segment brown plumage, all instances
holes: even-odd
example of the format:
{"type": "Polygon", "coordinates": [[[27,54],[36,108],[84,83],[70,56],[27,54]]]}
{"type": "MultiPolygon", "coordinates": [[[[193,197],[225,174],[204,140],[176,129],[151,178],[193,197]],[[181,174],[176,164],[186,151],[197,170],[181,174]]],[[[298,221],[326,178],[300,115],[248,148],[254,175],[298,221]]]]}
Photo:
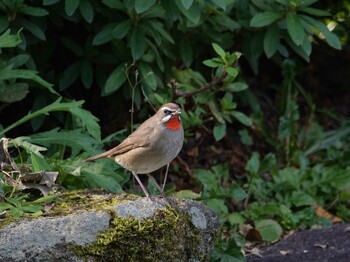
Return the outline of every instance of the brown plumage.
{"type": "MultiPolygon", "coordinates": [[[[90,157],[85,161],[93,161],[102,158],[108,158],[113,159],[124,168],[131,171],[143,190],[146,196],[149,196],[149,194],[141,182],[137,174],[147,174],[169,164],[178,154],[182,147],[184,138],[184,133],[180,117],[180,107],[173,103],[166,103],[157,111],[158,112],[144,122],[131,134],[117,146],[105,152],[95,156],[90,157]]],[[[155,183],[159,191],[164,195],[162,188],[155,182],[154,178],[150,176],[150,177],[155,183]]]]}

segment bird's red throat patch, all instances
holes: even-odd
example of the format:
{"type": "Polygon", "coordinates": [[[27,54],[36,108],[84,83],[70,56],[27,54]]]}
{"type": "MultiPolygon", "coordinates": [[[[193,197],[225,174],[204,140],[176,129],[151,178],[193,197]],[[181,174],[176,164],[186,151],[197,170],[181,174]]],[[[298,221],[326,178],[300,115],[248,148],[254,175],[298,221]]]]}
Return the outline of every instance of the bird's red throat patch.
{"type": "Polygon", "coordinates": [[[173,115],[175,116],[172,116],[168,122],[166,122],[166,127],[171,130],[177,130],[181,128],[181,123],[179,117],[177,115],[173,115]]]}

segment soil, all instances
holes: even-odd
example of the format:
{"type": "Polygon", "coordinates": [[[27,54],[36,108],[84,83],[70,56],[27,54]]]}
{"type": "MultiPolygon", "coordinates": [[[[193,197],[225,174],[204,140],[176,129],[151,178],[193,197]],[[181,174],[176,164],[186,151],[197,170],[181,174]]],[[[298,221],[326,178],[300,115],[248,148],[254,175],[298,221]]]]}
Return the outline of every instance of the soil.
{"type": "Polygon", "coordinates": [[[309,262],[313,261],[322,262],[346,262],[350,261],[350,224],[338,224],[328,228],[299,231],[285,238],[274,244],[264,247],[260,247],[257,255],[250,254],[246,257],[248,262],[309,262]]]}

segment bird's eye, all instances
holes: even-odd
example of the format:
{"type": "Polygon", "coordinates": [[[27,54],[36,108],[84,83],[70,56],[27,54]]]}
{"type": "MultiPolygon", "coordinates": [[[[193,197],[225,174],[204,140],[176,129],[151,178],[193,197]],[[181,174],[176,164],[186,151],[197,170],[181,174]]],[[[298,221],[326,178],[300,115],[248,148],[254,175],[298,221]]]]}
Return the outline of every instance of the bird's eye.
{"type": "Polygon", "coordinates": [[[164,109],[164,114],[167,115],[171,114],[171,111],[167,109],[164,109]]]}

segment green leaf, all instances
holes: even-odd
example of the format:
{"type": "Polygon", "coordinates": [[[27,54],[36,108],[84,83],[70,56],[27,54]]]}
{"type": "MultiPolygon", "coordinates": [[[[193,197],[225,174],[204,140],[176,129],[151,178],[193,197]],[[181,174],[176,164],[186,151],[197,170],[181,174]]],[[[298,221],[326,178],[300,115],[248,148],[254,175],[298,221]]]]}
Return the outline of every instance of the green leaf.
{"type": "Polygon", "coordinates": [[[206,169],[196,169],[195,171],[195,175],[196,177],[204,187],[207,191],[216,191],[218,186],[218,180],[213,173],[206,169]]]}
{"type": "Polygon", "coordinates": [[[237,201],[240,201],[246,199],[248,195],[236,182],[232,182],[230,188],[229,193],[231,198],[237,201]]]}
{"type": "Polygon", "coordinates": [[[53,89],[51,84],[47,82],[38,76],[36,71],[20,69],[14,69],[10,70],[4,69],[0,71],[0,81],[12,79],[26,79],[31,80],[39,84],[43,87],[47,88],[52,94],[54,94],[58,95],[58,93],[53,89]]]}
{"type": "Polygon", "coordinates": [[[85,102],[83,101],[70,102],[64,103],[66,102],[61,102],[62,98],[58,98],[55,102],[34,112],[27,115],[14,123],[3,130],[0,130],[0,136],[1,136],[10,130],[38,116],[45,115],[50,112],[59,111],[65,111],[70,113],[74,116],[80,119],[80,125],[87,129],[88,133],[93,137],[100,140],[100,128],[97,122],[99,120],[90,113],[90,112],[80,107],[85,102]]]}
{"type": "Polygon", "coordinates": [[[175,43],[173,39],[169,33],[165,30],[164,30],[163,26],[164,25],[159,22],[155,21],[149,21],[150,24],[152,28],[158,32],[162,37],[168,41],[173,44],[175,43]]]}
{"type": "Polygon", "coordinates": [[[305,21],[305,22],[319,30],[323,35],[324,36],[327,43],[332,47],[339,50],[341,49],[341,44],[339,38],[333,33],[332,33],[324,23],[311,18],[311,17],[303,15],[300,15],[301,19],[305,21]]]}
{"type": "Polygon", "coordinates": [[[228,209],[226,205],[224,200],[222,199],[210,198],[212,199],[206,200],[205,199],[205,203],[207,206],[215,211],[220,214],[226,214],[228,213],[228,209]]]}
{"type": "MultiPolygon", "coordinates": [[[[201,194],[199,194],[191,190],[185,189],[183,190],[177,191],[172,194],[172,196],[176,197],[177,198],[193,199],[197,199],[201,197],[201,194]]],[[[1,211],[1,206],[0,209],[1,211]]]]}
{"type": "Polygon", "coordinates": [[[238,111],[233,110],[233,111],[230,112],[233,117],[235,117],[238,121],[247,126],[251,126],[252,125],[252,121],[244,114],[238,111]]]}
{"type": "MultiPolygon", "coordinates": [[[[41,145],[47,147],[54,145],[61,145],[69,147],[72,151],[71,156],[75,156],[82,150],[90,154],[97,154],[96,150],[91,146],[97,144],[99,140],[90,136],[86,131],[80,128],[77,128],[73,130],[59,130],[59,128],[55,128],[55,129],[48,131],[34,134],[30,136],[32,143],[41,145]]],[[[91,127],[94,128],[99,128],[97,127],[91,127]]]]}
{"type": "MultiPolygon", "coordinates": [[[[92,22],[94,18],[94,12],[93,8],[91,4],[88,0],[80,0],[79,8],[80,12],[82,15],[85,21],[89,23],[93,23],[92,22]]],[[[74,0],[72,1],[77,1],[75,0],[74,0]]]]}
{"type": "Polygon", "coordinates": [[[278,49],[280,40],[280,35],[279,28],[275,25],[273,25],[269,27],[265,35],[264,40],[264,51],[267,57],[270,58],[275,54],[278,49]]]}
{"type": "Polygon", "coordinates": [[[335,49],[340,50],[341,50],[341,43],[337,35],[331,32],[327,29],[328,31],[321,32],[324,34],[327,44],[335,49]]]}
{"type": "Polygon", "coordinates": [[[43,6],[47,6],[52,5],[60,1],[61,0],[43,0],[43,6]]]}
{"type": "Polygon", "coordinates": [[[28,5],[24,5],[20,8],[19,9],[20,13],[26,14],[37,17],[40,17],[48,15],[49,13],[48,11],[42,8],[27,6],[28,5]]]}
{"type": "Polygon", "coordinates": [[[21,210],[25,212],[31,213],[35,213],[41,211],[42,207],[41,205],[29,204],[30,205],[25,205],[21,207],[21,210]]]}
{"type": "Polygon", "coordinates": [[[291,203],[297,207],[304,206],[312,206],[315,202],[315,200],[309,194],[299,191],[294,191],[293,190],[291,200],[290,198],[291,203]]]}
{"type": "Polygon", "coordinates": [[[240,92],[245,90],[248,89],[248,84],[247,84],[244,82],[236,82],[229,84],[226,88],[228,91],[233,92],[240,92]]]}
{"type": "Polygon", "coordinates": [[[112,37],[112,33],[115,27],[115,24],[108,24],[99,32],[94,36],[92,43],[95,46],[104,44],[110,41],[112,37]]]}
{"type": "Polygon", "coordinates": [[[214,4],[221,8],[225,11],[226,9],[226,7],[228,3],[224,0],[212,0],[214,4]]]}
{"type": "Polygon", "coordinates": [[[196,25],[199,23],[201,16],[201,10],[198,5],[197,2],[193,2],[189,9],[186,9],[183,4],[179,1],[175,1],[175,2],[177,6],[180,10],[183,15],[195,25],[196,25]]]}
{"type": "Polygon", "coordinates": [[[31,57],[29,55],[25,54],[20,54],[18,55],[13,57],[6,63],[8,64],[7,68],[10,69],[19,67],[23,65],[28,62],[28,61],[31,57]]]}
{"type": "Polygon", "coordinates": [[[112,34],[114,38],[119,39],[121,39],[125,37],[129,31],[131,26],[131,21],[129,20],[124,20],[124,21],[117,24],[114,29],[112,34]]]}
{"type": "Polygon", "coordinates": [[[203,64],[209,67],[216,68],[220,66],[222,66],[222,64],[215,61],[211,59],[203,61],[203,64]]]}
{"type": "Polygon", "coordinates": [[[225,69],[228,74],[229,75],[233,77],[234,78],[236,78],[238,74],[238,69],[233,67],[228,66],[228,67],[225,68],[225,69]]]}
{"type": "Polygon", "coordinates": [[[78,7],[80,3],[80,0],[65,0],[65,11],[68,16],[72,16],[74,14],[78,7]]]}
{"type": "Polygon", "coordinates": [[[10,208],[13,207],[11,204],[4,202],[0,202],[0,212],[1,212],[10,208]]]}
{"type": "Polygon", "coordinates": [[[0,37],[0,48],[14,47],[21,43],[21,40],[19,35],[20,31],[15,35],[10,35],[10,29],[7,30],[7,31],[3,33],[0,37]]]}
{"type": "Polygon", "coordinates": [[[144,62],[140,62],[139,65],[139,67],[142,79],[142,83],[147,87],[154,91],[157,89],[157,80],[152,69],[149,64],[148,64],[144,62]]]}
{"type": "Polygon", "coordinates": [[[243,144],[249,146],[253,145],[253,140],[248,131],[246,130],[248,129],[242,129],[238,131],[240,138],[240,139],[243,144]]]}
{"type": "Polygon", "coordinates": [[[193,57],[193,52],[192,47],[189,41],[184,39],[180,41],[180,52],[181,58],[184,63],[186,67],[190,67],[191,63],[192,65],[193,57]]]}
{"type": "MultiPolygon", "coordinates": [[[[5,16],[0,16],[0,33],[1,33],[7,29],[10,23],[9,24],[9,19],[5,16]]],[[[1,44],[1,35],[0,37],[0,46],[1,44]]],[[[8,35],[10,32],[9,30],[8,35]]]]}
{"type": "Polygon", "coordinates": [[[222,58],[224,58],[226,54],[226,53],[218,44],[214,43],[212,43],[212,46],[216,53],[222,58]]]}
{"type": "Polygon", "coordinates": [[[46,41],[46,37],[42,29],[40,28],[35,24],[25,19],[21,19],[22,21],[23,26],[35,36],[39,39],[45,41],[46,41]]]}
{"type": "Polygon", "coordinates": [[[258,152],[254,152],[250,158],[247,162],[245,169],[248,172],[253,175],[256,175],[258,173],[260,166],[259,154],[258,152]]]}
{"type": "Polygon", "coordinates": [[[113,71],[109,76],[105,84],[104,89],[105,94],[108,95],[114,92],[119,89],[121,85],[125,82],[126,78],[125,65],[121,64],[123,65],[120,65],[115,69],[113,71]]]}
{"type": "Polygon", "coordinates": [[[283,230],[279,223],[271,219],[267,219],[263,220],[257,221],[255,223],[255,228],[258,230],[264,241],[268,241],[272,242],[278,240],[281,236],[283,232],[283,230]]]}
{"type": "Polygon", "coordinates": [[[135,10],[137,14],[143,13],[144,12],[148,10],[155,4],[156,0],[143,0],[141,1],[135,1],[135,10]]]}
{"type": "Polygon", "coordinates": [[[312,51],[312,46],[310,40],[309,41],[308,37],[305,37],[303,42],[301,46],[302,48],[309,57],[312,51]]]}
{"type": "Polygon", "coordinates": [[[123,2],[114,0],[103,0],[102,3],[110,7],[111,8],[123,11],[127,12],[126,11],[125,4],[123,2]]]}
{"type": "Polygon", "coordinates": [[[293,42],[289,36],[288,34],[284,39],[288,44],[294,51],[295,52],[306,61],[308,62],[310,61],[309,57],[304,50],[305,49],[303,49],[299,47],[293,42]]]}
{"type": "Polygon", "coordinates": [[[218,124],[214,126],[213,130],[213,134],[216,141],[219,141],[220,140],[225,136],[226,132],[226,124],[218,124]]]}
{"type": "Polygon", "coordinates": [[[10,208],[10,212],[11,216],[15,217],[16,218],[20,218],[23,214],[24,212],[21,210],[15,207],[11,207],[13,208],[10,208]]]}
{"type": "Polygon", "coordinates": [[[255,27],[263,27],[271,24],[281,18],[283,15],[282,13],[270,11],[264,11],[266,12],[256,14],[252,19],[250,22],[250,26],[255,27]]]}
{"type": "Polygon", "coordinates": [[[140,59],[143,55],[145,51],[146,45],[146,40],[143,28],[136,26],[133,30],[130,40],[131,51],[133,59],[136,60],[140,59]]]}
{"type": "Polygon", "coordinates": [[[298,46],[300,46],[303,42],[305,37],[306,38],[307,37],[303,27],[298,16],[293,14],[289,14],[288,16],[287,14],[287,30],[293,42],[298,46]]]}
{"type": "Polygon", "coordinates": [[[220,124],[225,124],[225,121],[222,116],[217,107],[217,104],[213,101],[209,101],[208,104],[210,110],[213,115],[220,124]]]}
{"type": "Polygon", "coordinates": [[[82,169],[82,174],[83,172],[84,179],[89,186],[92,187],[102,188],[111,192],[114,192],[119,193],[124,192],[121,186],[116,179],[116,175],[115,172],[111,174],[106,173],[104,169],[105,169],[103,165],[100,165],[96,163],[93,164],[95,165],[91,165],[87,168],[82,169]]]}
{"type": "Polygon", "coordinates": [[[11,140],[11,144],[15,145],[16,147],[20,147],[26,150],[27,153],[30,154],[32,153],[43,158],[43,156],[40,152],[48,150],[44,147],[39,146],[29,142],[27,141],[30,141],[30,137],[26,137],[22,136],[23,137],[18,137],[15,139],[13,139],[11,140]]]}
{"type": "Polygon", "coordinates": [[[76,62],[72,64],[67,68],[66,69],[63,74],[59,81],[59,86],[60,90],[64,90],[73,84],[80,74],[81,63],[80,62],[76,62]]]}
{"type": "Polygon", "coordinates": [[[187,9],[189,9],[191,6],[193,2],[193,0],[181,0],[182,5],[187,9]]]}
{"type": "Polygon", "coordinates": [[[31,161],[33,169],[33,172],[35,172],[51,170],[50,165],[49,165],[41,154],[39,155],[34,152],[28,152],[31,156],[31,161]]]}
{"type": "Polygon", "coordinates": [[[330,16],[332,15],[328,12],[324,10],[316,9],[317,8],[306,7],[308,8],[303,8],[299,10],[301,11],[308,14],[315,16],[320,16],[318,17],[326,16],[330,16]]]}
{"type": "Polygon", "coordinates": [[[93,80],[93,68],[91,62],[86,60],[81,63],[80,76],[81,74],[81,80],[85,88],[88,89],[91,87],[93,80]]]}
{"type": "MultiPolygon", "coordinates": [[[[1,88],[0,89],[0,101],[4,102],[5,103],[11,103],[23,100],[25,98],[29,91],[28,90],[28,84],[26,83],[10,83],[5,85],[1,88]]],[[[1,83],[0,82],[0,87],[1,87],[1,83]]]]}

